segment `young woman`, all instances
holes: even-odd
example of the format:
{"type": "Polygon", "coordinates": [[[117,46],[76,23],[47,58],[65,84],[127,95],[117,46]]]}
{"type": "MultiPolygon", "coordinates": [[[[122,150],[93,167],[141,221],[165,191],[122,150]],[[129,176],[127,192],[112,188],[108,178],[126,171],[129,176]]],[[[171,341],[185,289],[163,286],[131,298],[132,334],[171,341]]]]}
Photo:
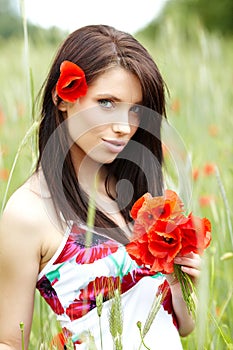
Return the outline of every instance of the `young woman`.
{"type": "MultiPolygon", "coordinates": [[[[165,118],[165,85],[156,64],[143,46],[133,36],[104,25],[94,25],[81,28],[69,35],[57,53],[43,90],[42,115],[39,131],[39,157],[36,171],[11,197],[1,218],[0,235],[0,350],[21,350],[20,322],[24,323],[26,345],[29,341],[33,310],[35,290],[37,288],[56,314],[66,338],[72,339],[75,349],[89,349],[88,343],[92,338],[97,349],[113,349],[117,342],[122,342],[123,350],[139,349],[141,340],[137,322],[145,323],[155,297],[168,281],[170,287],[163,304],[144,339],[145,344],[151,349],[182,349],[180,335],[185,336],[193,330],[194,323],[186,307],[178,281],[171,275],[152,274],[147,267],[140,267],[128,255],[125,246],[131,239],[133,223],[130,212],[135,201],[148,191],[154,196],[163,194],[162,155],[160,132],[162,118],[165,118]],[[115,312],[117,325],[113,325],[111,308],[117,305],[116,298],[119,292],[121,309],[115,312]]],[[[199,255],[191,253],[175,261],[195,280],[199,275],[199,255]]]]}

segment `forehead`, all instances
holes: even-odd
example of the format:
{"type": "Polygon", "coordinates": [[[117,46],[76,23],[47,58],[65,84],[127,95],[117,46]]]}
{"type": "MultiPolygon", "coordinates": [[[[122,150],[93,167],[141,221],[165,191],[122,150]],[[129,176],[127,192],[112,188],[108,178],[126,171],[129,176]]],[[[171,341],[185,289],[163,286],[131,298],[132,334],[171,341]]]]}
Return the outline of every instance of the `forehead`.
{"type": "Polygon", "coordinates": [[[110,95],[114,97],[121,102],[136,103],[140,103],[142,100],[142,89],[140,81],[133,73],[121,67],[114,67],[109,69],[102,74],[97,77],[94,82],[90,85],[89,90],[91,93],[95,93],[99,95],[110,95]]]}

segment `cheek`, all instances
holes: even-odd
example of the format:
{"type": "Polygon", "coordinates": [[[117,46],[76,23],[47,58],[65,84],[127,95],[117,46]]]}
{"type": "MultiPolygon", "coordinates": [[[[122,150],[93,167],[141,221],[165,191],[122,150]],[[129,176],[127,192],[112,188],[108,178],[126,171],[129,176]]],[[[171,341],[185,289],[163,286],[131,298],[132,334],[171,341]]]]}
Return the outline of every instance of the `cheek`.
{"type": "Polygon", "coordinates": [[[92,137],[91,133],[87,133],[77,138],[79,139],[74,140],[75,144],[81,148],[85,153],[88,153],[93,147],[93,135],[92,137]]]}
{"type": "Polygon", "coordinates": [[[130,139],[133,137],[137,130],[137,128],[132,128],[134,129],[131,129],[130,139]]]}
{"type": "Polygon", "coordinates": [[[132,138],[132,136],[136,133],[138,129],[139,123],[138,124],[138,125],[133,124],[135,125],[131,125],[130,138],[132,138]]]}
{"type": "Polygon", "coordinates": [[[138,114],[131,112],[130,112],[128,116],[128,121],[130,125],[132,130],[134,134],[138,128],[140,124],[140,116],[138,114]]]}
{"type": "Polygon", "coordinates": [[[85,112],[79,112],[79,113],[70,117],[66,120],[67,124],[67,128],[70,136],[73,141],[75,141],[88,134],[94,131],[98,126],[98,121],[93,118],[93,116],[89,115],[85,112]]]}

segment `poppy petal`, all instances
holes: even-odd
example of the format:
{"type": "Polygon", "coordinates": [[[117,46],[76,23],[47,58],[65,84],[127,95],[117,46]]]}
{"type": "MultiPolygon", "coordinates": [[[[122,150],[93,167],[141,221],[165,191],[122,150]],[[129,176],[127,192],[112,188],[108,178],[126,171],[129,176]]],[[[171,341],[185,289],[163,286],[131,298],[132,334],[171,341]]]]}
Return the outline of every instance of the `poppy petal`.
{"type": "Polygon", "coordinates": [[[60,76],[57,82],[56,87],[56,91],[59,97],[64,101],[73,103],[80,97],[86,95],[87,91],[87,85],[84,71],[80,67],[74,63],[66,60],[67,61],[63,61],[60,67],[60,76]]]}

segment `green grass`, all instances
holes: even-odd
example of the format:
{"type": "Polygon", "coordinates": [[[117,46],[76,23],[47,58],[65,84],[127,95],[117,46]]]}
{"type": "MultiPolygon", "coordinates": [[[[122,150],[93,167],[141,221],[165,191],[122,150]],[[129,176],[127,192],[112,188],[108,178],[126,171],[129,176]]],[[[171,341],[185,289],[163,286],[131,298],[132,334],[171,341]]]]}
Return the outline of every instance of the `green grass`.
{"type": "MultiPolygon", "coordinates": [[[[140,37],[154,57],[170,90],[170,97],[167,97],[168,120],[181,136],[192,161],[193,169],[199,173],[192,185],[191,209],[196,215],[208,217],[212,223],[213,237],[211,245],[204,256],[203,271],[199,289],[200,303],[196,330],[189,336],[183,340],[184,349],[191,350],[216,349],[220,350],[233,349],[233,324],[232,320],[233,310],[233,286],[232,282],[233,270],[233,258],[232,215],[233,197],[232,176],[233,172],[232,161],[233,157],[232,138],[233,119],[231,114],[233,109],[232,70],[233,55],[231,42],[219,37],[208,34],[199,26],[193,26],[193,38],[187,40],[174,22],[168,18],[155,42],[140,37]],[[205,164],[216,164],[217,170],[207,175],[205,171],[205,164]],[[212,200],[204,206],[199,203],[203,195],[212,200]]],[[[32,123],[31,108],[32,104],[29,83],[29,71],[31,68],[35,95],[44,79],[56,48],[45,45],[38,47],[29,46],[29,59],[24,57],[24,43],[17,41],[15,42],[1,43],[0,110],[4,118],[0,119],[0,170],[11,169],[22,139],[32,123]]],[[[37,294],[30,349],[39,349],[41,343],[49,344],[48,326],[51,322],[51,315],[37,294]]],[[[33,145],[29,138],[19,154],[19,159],[14,170],[7,197],[25,180],[30,173],[35,155],[32,155],[33,145]]],[[[0,179],[0,200],[2,204],[7,184],[6,180],[0,179]]],[[[56,333],[56,321],[54,325],[52,333],[56,333]]],[[[48,349],[47,344],[42,349],[48,349]]]]}

